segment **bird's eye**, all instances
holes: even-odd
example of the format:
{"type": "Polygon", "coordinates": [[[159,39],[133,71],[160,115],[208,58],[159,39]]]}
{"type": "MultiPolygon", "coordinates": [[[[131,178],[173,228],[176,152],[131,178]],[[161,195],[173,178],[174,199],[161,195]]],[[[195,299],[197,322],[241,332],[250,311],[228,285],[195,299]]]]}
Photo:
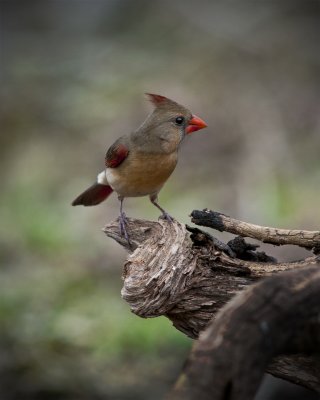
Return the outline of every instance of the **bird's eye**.
{"type": "Polygon", "coordinates": [[[180,116],[175,119],[175,123],[178,125],[182,125],[184,121],[184,117],[180,116]]]}

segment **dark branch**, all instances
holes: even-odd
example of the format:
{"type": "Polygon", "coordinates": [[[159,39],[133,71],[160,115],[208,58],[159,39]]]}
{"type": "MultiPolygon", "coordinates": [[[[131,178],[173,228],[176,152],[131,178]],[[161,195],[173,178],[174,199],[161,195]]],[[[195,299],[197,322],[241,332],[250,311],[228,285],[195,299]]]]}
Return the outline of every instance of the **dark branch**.
{"type": "MultiPolygon", "coordinates": [[[[207,400],[249,400],[253,398],[258,388],[265,371],[268,366],[271,373],[275,372],[271,360],[276,356],[300,353],[320,354],[320,328],[319,324],[320,306],[320,265],[289,272],[266,279],[242,292],[220,311],[216,318],[202,334],[192,350],[186,366],[169,399],[207,400]]],[[[315,358],[310,364],[314,369],[309,368],[309,378],[303,381],[298,378],[293,380],[291,371],[291,380],[320,392],[320,376],[319,372],[320,360],[315,358]]],[[[277,368],[284,359],[277,359],[274,364],[277,368]]],[[[292,364],[291,369],[299,369],[298,365],[292,364]]],[[[284,372],[282,377],[287,377],[284,372]]]]}
{"type": "Polygon", "coordinates": [[[309,249],[315,249],[315,252],[319,251],[320,241],[320,231],[290,230],[268,227],[264,227],[237,220],[218,212],[211,211],[206,209],[202,211],[195,210],[191,213],[192,221],[193,222],[198,225],[210,227],[222,232],[227,232],[245,237],[250,237],[266,243],[277,245],[295,245],[309,249]]]}

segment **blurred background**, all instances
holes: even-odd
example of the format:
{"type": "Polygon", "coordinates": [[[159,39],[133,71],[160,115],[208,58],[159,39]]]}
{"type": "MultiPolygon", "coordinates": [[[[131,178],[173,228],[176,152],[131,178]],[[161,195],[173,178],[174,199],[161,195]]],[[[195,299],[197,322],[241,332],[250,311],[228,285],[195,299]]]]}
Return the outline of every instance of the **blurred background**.
{"type": "MultiPolygon", "coordinates": [[[[0,163],[1,167],[0,232],[0,399],[161,399],[175,380],[188,354],[192,341],[173,328],[165,318],[144,320],[134,316],[120,296],[122,267],[126,254],[117,244],[104,236],[100,228],[118,216],[118,202],[115,195],[98,208],[71,208],[70,201],[92,182],[103,167],[105,152],[117,137],[136,128],[151,110],[142,93],[153,92],[167,96],[185,105],[207,122],[209,127],[188,137],[181,149],[179,165],[160,195],[160,204],[181,222],[190,223],[189,214],[194,209],[210,208],[256,224],[313,230],[319,229],[320,131],[320,2],[315,0],[248,1],[126,0],[2,0],[0,4],[1,58],[0,163]]],[[[159,212],[145,198],[126,200],[126,215],[156,220],[159,212]]],[[[257,399],[302,398],[296,389],[288,396],[288,386],[267,380],[257,399]]],[[[282,260],[301,258],[306,254],[303,250],[269,247],[264,249],[282,260]]],[[[216,235],[225,240],[228,235],[216,235]]]]}

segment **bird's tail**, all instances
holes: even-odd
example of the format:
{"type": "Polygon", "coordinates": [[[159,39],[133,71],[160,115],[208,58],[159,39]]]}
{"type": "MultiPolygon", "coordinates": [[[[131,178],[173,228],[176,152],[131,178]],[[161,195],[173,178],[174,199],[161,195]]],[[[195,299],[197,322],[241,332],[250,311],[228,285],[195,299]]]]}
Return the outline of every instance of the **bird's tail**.
{"type": "Polygon", "coordinates": [[[82,193],[72,202],[72,206],[80,205],[89,206],[93,206],[98,204],[104,201],[113,191],[113,189],[108,185],[97,183],[95,183],[82,193]]]}

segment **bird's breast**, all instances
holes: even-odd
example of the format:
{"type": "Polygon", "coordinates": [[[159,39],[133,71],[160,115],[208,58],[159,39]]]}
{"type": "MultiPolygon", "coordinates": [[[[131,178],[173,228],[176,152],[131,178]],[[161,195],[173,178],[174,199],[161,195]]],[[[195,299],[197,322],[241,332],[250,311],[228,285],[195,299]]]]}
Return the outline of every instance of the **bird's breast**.
{"type": "Polygon", "coordinates": [[[120,196],[127,197],[135,197],[153,194],[158,192],[169,177],[173,171],[177,163],[177,154],[176,152],[169,154],[155,154],[135,152],[130,152],[125,161],[118,168],[109,168],[106,170],[106,174],[109,184],[120,196]]]}

